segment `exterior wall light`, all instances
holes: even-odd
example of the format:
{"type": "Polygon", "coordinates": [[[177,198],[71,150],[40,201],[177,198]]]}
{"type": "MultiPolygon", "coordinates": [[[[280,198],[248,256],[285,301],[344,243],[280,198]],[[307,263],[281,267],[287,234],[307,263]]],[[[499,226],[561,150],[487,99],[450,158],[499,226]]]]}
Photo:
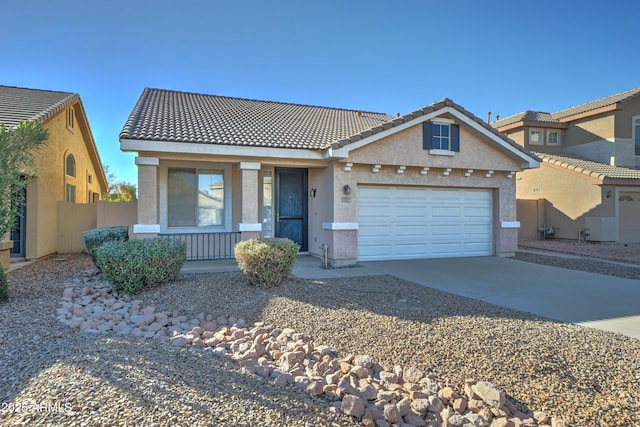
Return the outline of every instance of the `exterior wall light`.
{"type": "Polygon", "coordinates": [[[351,191],[350,187],[347,183],[345,186],[344,184],[343,191],[344,195],[349,195],[351,191]]]}

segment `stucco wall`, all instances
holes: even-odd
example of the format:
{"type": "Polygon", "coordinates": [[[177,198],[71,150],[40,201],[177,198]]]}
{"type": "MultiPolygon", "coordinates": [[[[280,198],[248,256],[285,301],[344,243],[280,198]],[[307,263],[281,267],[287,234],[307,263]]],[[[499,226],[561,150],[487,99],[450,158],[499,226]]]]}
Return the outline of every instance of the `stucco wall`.
{"type": "Polygon", "coordinates": [[[89,190],[99,196],[107,189],[101,187],[95,167],[87,147],[90,142],[87,138],[88,129],[80,113],[81,109],[79,101],[71,107],[75,113],[74,129],[70,130],[67,126],[67,111],[63,110],[44,124],[49,132],[49,137],[46,144],[36,156],[36,178],[27,185],[26,257],[32,259],[42,257],[58,251],[57,215],[57,203],[65,200],[65,183],[76,185],[76,203],[81,204],[87,203],[89,190]],[[74,156],[76,168],[76,178],[65,175],[65,160],[68,153],[74,156]],[[89,175],[91,175],[91,183],[89,183],[89,175]]]}
{"type": "MultiPolygon", "coordinates": [[[[542,163],[540,169],[523,171],[518,174],[517,187],[517,199],[524,200],[545,199],[544,218],[537,218],[538,226],[545,224],[555,226],[555,238],[577,239],[577,235],[585,226],[585,218],[614,217],[614,197],[606,198],[606,188],[600,188],[599,181],[581,174],[542,163]]],[[[533,224],[528,214],[518,214],[522,227],[532,228],[533,224]]],[[[523,235],[531,235],[531,229],[522,230],[523,235]]]]}

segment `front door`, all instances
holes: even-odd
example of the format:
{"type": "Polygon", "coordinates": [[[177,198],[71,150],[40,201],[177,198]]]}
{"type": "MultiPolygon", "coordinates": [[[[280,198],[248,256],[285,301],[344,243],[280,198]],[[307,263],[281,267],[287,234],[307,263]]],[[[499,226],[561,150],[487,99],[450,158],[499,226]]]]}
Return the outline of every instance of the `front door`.
{"type": "Polygon", "coordinates": [[[308,223],[307,214],[307,169],[279,168],[276,171],[276,219],[275,236],[289,239],[300,245],[300,251],[308,251],[307,234],[308,223]]]}

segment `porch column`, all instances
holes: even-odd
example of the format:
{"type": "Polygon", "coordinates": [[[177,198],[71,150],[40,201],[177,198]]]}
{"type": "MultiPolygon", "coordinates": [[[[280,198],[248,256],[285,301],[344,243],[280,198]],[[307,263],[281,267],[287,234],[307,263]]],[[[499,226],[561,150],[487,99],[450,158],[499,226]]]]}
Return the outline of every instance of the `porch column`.
{"type": "Polygon", "coordinates": [[[136,223],[133,228],[133,232],[136,238],[141,238],[156,237],[160,231],[159,216],[159,191],[158,174],[159,158],[153,157],[136,157],[135,160],[138,170],[138,218],[136,223]]]}
{"type": "Polygon", "coordinates": [[[238,229],[241,233],[241,240],[246,240],[261,237],[262,225],[259,219],[259,181],[258,172],[261,168],[261,164],[257,162],[242,162],[239,164],[241,183],[241,221],[238,225],[238,229]]]}

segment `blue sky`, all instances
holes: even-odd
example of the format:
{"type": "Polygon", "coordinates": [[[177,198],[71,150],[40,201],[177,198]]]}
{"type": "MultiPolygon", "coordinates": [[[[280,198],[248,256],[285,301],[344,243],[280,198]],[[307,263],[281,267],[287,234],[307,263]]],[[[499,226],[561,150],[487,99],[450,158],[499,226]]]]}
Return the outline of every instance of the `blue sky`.
{"type": "Polygon", "coordinates": [[[4,3],[0,31],[0,84],[80,93],[103,163],[109,163],[118,180],[137,184],[134,155],[120,152],[118,135],[144,87],[148,87],[380,112],[403,115],[447,96],[484,120],[488,111],[503,117],[528,109],[554,111],[640,86],[640,52],[637,18],[640,13],[640,2],[564,1],[436,1],[330,0],[316,1],[192,0],[188,1],[144,0],[23,0],[4,3]]]}

